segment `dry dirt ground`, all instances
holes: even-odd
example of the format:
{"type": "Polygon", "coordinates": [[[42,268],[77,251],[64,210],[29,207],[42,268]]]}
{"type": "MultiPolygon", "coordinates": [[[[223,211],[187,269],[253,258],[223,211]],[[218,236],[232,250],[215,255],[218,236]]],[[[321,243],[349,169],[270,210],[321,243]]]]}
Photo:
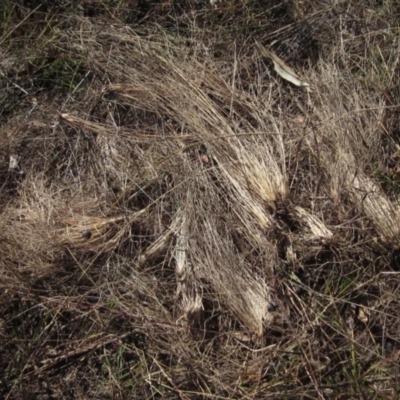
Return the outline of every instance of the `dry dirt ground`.
{"type": "Polygon", "coordinates": [[[399,394],[400,312],[400,133],[399,129],[400,7],[396,1],[309,0],[135,1],[112,0],[72,1],[2,1],[0,14],[0,399],[397,399],[399,394]],[[285,67],[289,66],[308,87],[293,86],[263,49],[268,49],[285,67]]]}

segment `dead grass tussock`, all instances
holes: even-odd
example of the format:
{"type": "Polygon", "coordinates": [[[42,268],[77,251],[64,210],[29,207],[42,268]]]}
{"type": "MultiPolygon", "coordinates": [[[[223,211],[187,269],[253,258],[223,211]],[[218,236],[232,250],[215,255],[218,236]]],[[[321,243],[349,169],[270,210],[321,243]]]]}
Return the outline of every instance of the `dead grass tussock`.
{"type": "Polygon", "coordinates": [[[54,265],[52,265],[57,256],[57,251],[49,245],[53,238],[55,227],[54,218],[57,214],[57,210],[48,189],[47,191],[39,178],[30,184],[18,204],[9,206],[4,212],[1,224],[2,237],[4,241],[4,246],[2,246],[3,258],[4,277],[15,274],[20,277],[26,276],[28,282],[39,278],[54,270],[54,265]],[[13,264],[18,266],[18,268],[9,268],[13,264]]]}
{"type": "Polygon", "coordinates": [[[399,217],[396,203],[391,203],[380,187],[362,172],[365,166],[370,164],[374,155],[367,149],[379,149],[382,132],[380,126],[381,115],[384,108],[381,99],[368,96],[362,92],[356,81],[349,81],[347,76],[341,74],[330,66],[322,66],[321,75],[328,78],[319,84],[318,102],[322,105],[329,101],[333,102],[344,112],[344,116],[339,117],[336,113],[336,108],[321,107],[315,108],[318,128],[306,140],[317,161],[324,165],[324,173],[330,175],[331,182],[330,195],[337,201],[343,192],[346,190],[351,200],[358,209],[362,209],[362,213],[373,222],[383,242],[397,248],[399,229],[398,223],[399,217]],[[329,86],[333,89],[328,95],[329,86]],[[323,96],[324,92],[328,96],[323,96]]]}
{"type": "Polygon", "coordinates": [[[333,237],[333,233],[326,227],[324,223],[315,216],[298,206],[296,206],[294,211],[298,219],[298,221],[302,223],[302,233],[307,234],[305,239],[310,241],[310,242],[319,240],[323,242],[329,242],[333,237]]]}
{"type": "Polygon", "coordinates": [[[352,182],[353,196],[356,200],[358,205],[362,208],[364,212],[372,221],[374,223],[382,241],[395,249],[398,249],[400,244],[399,240],[400,228],[400,214],[397,205],[390,202],[382,192],[381,188],[375,184],[369,177],[362,176],[355,176],[352,182]]]}
{"type": "Polygon", "coordinates": [[[30,111],[24,104],[25,120],[15,115],[1,130],[1,144],[8,165],[0,170],[9,201],[3,203],[0,223],[1,331],[11,349],[4,352],[2,371],[10,382],[5,393],[24,393],[24,379],[49,376],[50,386],[56,386],[51,371],[60,379],[58,386],[64,394],[73,374],[87,378],[88,398],[100,398],[111,392],[115,396],[179,398],[211,397],[220,398],[328,398],[342,391],[352,395],[393,395],[398,341],[394,313],[398,304],[398,203],[374,178],[373,167],[383,165],[385,134],[382,129],[387,101],[380,88],[393,81],[398,61],[392,49],[380,53],[381,42],[369,35],[370,62],[354,63],[363,36],[350,36],[322,52],[317,63],[293,65],[311,86],[312,92],[302,91],[281,80],[250,46],[239,49],[228,48],[222,57],[215,57],[208,49],[157,27],[147,36],[119,24],[98,25],[94,19],[67,17],[73,29],[57,32],[57,42],[83,63],[91,80],[76,83],[68,98],[52,102],[52,118],[43,115],[44,104],[30,111]],[[9,156],[19,155],[23,174],[9,169],[9,156]],[[26,351],[22,341],[31,343],[32,352],[26,351]],[[17,344],[8,339],[13,336],[24,338],[17,344]],[[103,389],[93,383],[92,376],[101,381],[103,389]]]}
{"type": "MultiPolygon", "coordinates": [[[[169,49],[170,43],[166,42],[163,47],[138,38],[135,42],[129,40],[131,58],[122,62],[119,68],[123,69],[127,84],[113,85],[108,89],[127,105],[149,111],[155,110],[163,116],[181,124],[183,133],[189,132],[194,142],[205,146],[216,166],[219,181],[227,186],[226,193],[231,199],[225,199],[236,211],[237,215],[247,215],[253,220],[243,221],[248,230],[258,231],[268,227],[271,218],[265,211],[266,205],[273,209],[276,198],[284,198],[286,191],[285,178],[272,152],[276,144],[274,138],[253,138],[251,135],[260,133],[249,126],[241,132],[249,135],[242,140],[235,135],[237,127],[231,125],[226,112],[209,99],[213,95],[222,103],[229,103],[230,90],[208,70],[206,74],[203,66],[201,69],[196,62],[190,63],[186,61],[190,55],[170,55],[175,49],[169,49]],[[250,145],[255,142],[266,142],[261,155],[254,152],[250,154],[248,149],[255,149],[250,145]],[[135,61],[140,55],[141,65],[152,65],[151,69],[140,70],[135,61]],[[259,226],[253,227],[255,221],[259,226]],[[146,89],[141,89],[145,83],[146,89]]],[[[207,271],[197,273],[207,278],[215,288],[216,293],[223,293],[229,298],[225,303],[230,305],[252,327],[257,326],[256,332],[261,333],[263,320],[268,302],[267,288],[257,281],[253,283],[256,291],[244,296],[245,288],[252,286],[250,274],[244,277],[242,282],[232,287],[233,281],[229,284],[223,283],[230,280],[230,276],[240,276],[243,266],[230,265],[225,274],[218,276],[224,268],[216,267],[214,257],[227,246],[221,242],[221,251],[215,251],[218,243],[212,222],[208,220],[208,226],[204,227],[203,237],[212,237],[213,250],[209,249],[208,265],[203,266],[207,271]],[[251,306],[252,298],[258,306],[251,306]]],[[[189,168],[186,156],[182,155],[184,167],[189,168]]],[[[197,197],[198,188],[194,187],[190,195],[197,197]]],[[[103,65],[103,60],[96,58],[93,62],[103,65]]],[[[179,143],[180,132],[174,132],[179,143]]],[[[213,197],[212,202],[219,202],[218,198],[213,197]]],[[[210,179],[205,185],[212,185],[210,179]]],[[[193,221],[192,227],[199,222],[193,221]]],[[[256,114],[253,118],[261,119],[256,114]]],[[[118,37],[116,32],[113,37],[118,37]]]]}

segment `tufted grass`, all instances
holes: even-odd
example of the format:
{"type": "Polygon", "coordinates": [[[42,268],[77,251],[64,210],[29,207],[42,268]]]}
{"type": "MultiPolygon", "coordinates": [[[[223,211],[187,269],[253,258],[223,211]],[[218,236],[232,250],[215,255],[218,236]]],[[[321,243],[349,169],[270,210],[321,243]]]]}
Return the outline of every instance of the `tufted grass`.
{"type": "Polygon", "coordinates": [[[122,399],[126,398],[237,399],[338,399],[345,398],[394,399],[399,391],[399,311],[398,94],[398,6],[389,0],[380,6],[371,1],[361,7],[352,1],[289,2],[221,1],[216,6],[202,2],[102,2],[31,2],[31,6],[7,1],[0,12],[2,35],[0,39],[0,300],[0,394],[5,399],[42,398],[122,399]],[[257,52],[255,41],[269,47],[311,85],[311,92],[292,86],[275,73],[272,63],[257,52]]]}

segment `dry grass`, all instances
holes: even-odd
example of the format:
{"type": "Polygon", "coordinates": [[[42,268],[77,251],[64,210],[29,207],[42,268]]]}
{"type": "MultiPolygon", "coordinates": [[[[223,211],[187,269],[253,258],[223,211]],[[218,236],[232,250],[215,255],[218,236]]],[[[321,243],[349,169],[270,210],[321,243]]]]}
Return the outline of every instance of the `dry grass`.
{"type": "Polygon", "coordinates": [[[1,210],[0,229],[0,340],[0,394],[6,399],[39,398],[163,398],[180,399],[349,398],[394,399],[399,391],[399,286],[400,214],[396,157],[399,147],[396,86],[399,68],[397,23],[400,12],[391,1],[379,6],[371,1],[366,12],[350,1],[328,2],[274,3],[267,9],[255,2],[223,1],[216,6],[161,4],[142,9],[134,29],[125,23],[133,14],[126,1],[98,2],[98,8],[84,4],[81,16],[72,5],[27,10],[10,4],[3,16],[1,86],[8,94],[0,97],[1,210]],[[292,86],[281,79],[253,45],[256,40],[266,45],[279,38],[274,48],[311,86],[310,92],[292,86]]]}

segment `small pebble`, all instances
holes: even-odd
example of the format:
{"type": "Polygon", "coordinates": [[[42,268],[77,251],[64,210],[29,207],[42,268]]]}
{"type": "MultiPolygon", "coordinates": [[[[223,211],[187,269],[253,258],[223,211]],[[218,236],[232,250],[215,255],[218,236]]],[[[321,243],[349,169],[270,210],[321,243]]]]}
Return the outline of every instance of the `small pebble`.
{"type": "Polygon", "coordinates": [[[90,239],[92,235],[91,231],[88,229],[83,230],[81,231],[82,237],[86,239],[90,239]]]}

